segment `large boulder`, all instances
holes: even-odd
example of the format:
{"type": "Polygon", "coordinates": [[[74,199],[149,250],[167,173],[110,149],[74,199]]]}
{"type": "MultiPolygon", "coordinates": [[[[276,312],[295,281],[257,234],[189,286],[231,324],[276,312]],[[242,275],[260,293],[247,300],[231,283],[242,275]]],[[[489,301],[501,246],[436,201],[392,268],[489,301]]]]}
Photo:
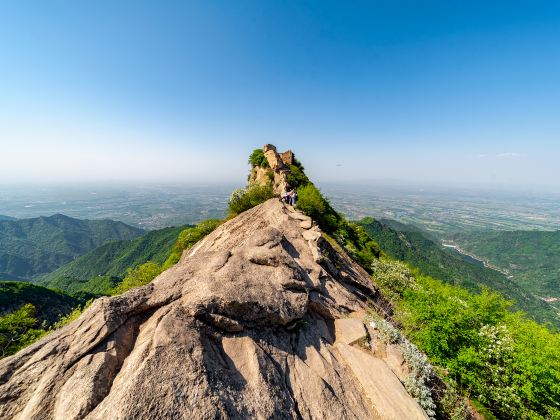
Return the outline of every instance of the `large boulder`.
{"type": "Polygon", "coordinates": [[[314,418],[318,419],[427,418],[385,362],[359,343],[367,338],[367,329],[359,325],[370,304],[381,304],[382,299],[365,272],[346,255],[332,248],[307,217],[285,206],[278,199],[272,199],[225,223],[183,255],[178,264],[164,272],[151,283],[118,296],[98,299],[79,319],[20,352],[0,362],[0,419],[121,419],[314,418]]]}

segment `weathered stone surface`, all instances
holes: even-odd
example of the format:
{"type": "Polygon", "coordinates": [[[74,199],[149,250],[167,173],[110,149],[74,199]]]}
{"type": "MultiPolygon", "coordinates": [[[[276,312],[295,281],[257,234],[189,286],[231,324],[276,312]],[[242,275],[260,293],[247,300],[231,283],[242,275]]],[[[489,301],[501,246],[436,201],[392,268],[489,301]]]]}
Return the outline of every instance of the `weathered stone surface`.
{"type": "Polygon", "coordinates": [[[264,168],[259,166],[255,166],[257,167],[252,168],[250,175],[250,183],[255,183],[260,185],[264,185],[270,182],[271,181],[270,177],[271,169],[269,168],[264,168]]]}
{"type": "Polygon", "coordinates": [[[410,372],[407,366],[406,366],[402,351],[398,345],[392,344],[388,344],[386,348],[386,356],[384,359],[388,366],[395,374],[400,380],[404,381],[408,376],[410,372]]]}
{"type": "Polygon", "coordinates": [[[287,150],[287,151],[280,153],[279,155],[284,164],[288,166],[294,164],[294,155],[292,151],[291,150],[287,150]]]}
{"type": "Polygon", "coordinates": [[[309,241],[316,241],[321,237],[321,233],[319,229],[315,228],[316,229],[310,229],[303,231],[302,235],[304,239],[308,240],[309,241]]]}
{"type": "Polygon", "coordinates": [[[161,274],[150,284],[130,291],[120,296],[98,299],[80,318],[15,355],[0,361],[0,419],[130,419],[301,418],[354,419],[391,418],[396,413],[414,414],[411,418],[421,418],[421,411],[384,362],[369,353],[337,341],[336,321],[350,313],[367,309],[367,303],[382,299],[363,270],[324,242],[306,240],[299,220],[292,217],[293,212],[275,198],[225,223],[183,255],[178,264],[161,274]],[[337,259],[336,263],[316,262],[318,253],[337,259]]]}
{"type": "Polygon", "coordinates": [[[300,212],[296,211],[290,211],[289,213],[290,217],[298,220],[305,221],[311,221],[311,218],[308,216],[300,212]]]}
{"type": "Polygon", "coordinates": [[[305,220],[301,222],[300,223],[300,227],[304,229],[310,229],[312,226],[312,221],[310,220],[305,220]]]}
{"type": "Polygon", "coordinates": [[[334,324],[335,330],[336,342],[341,342],[347,344],[353,344],[359,341],[367,336],[366,330],[364,324],[360,319],[352,318],[343,318],[335,320],[334,324]]]}
{"type": "Polygon", "coordinates": [[[362,385],[366,394],[376,408],[382,418],[398,420],[404,419],[411,420],[415,419],[424,420],[428,418],[424,412],[416,402],[412,400],[399,380],[382,360],[376,358],[362,349],[350,346],[341,342],[338,342],[335,346],[350,367],[352,371],[362,385]]]}

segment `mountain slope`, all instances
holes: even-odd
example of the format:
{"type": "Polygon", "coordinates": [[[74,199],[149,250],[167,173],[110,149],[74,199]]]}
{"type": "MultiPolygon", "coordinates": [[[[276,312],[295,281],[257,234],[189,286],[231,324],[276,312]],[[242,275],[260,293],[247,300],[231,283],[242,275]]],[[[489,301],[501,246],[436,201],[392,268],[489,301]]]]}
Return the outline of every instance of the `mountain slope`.
{"type": "Polygon", "coordinates": [[[491,264],[510,273],[514,281],[528,290],[544,298],[560,299],[560,231],[486,231],[484,232],[472,232],[453,235],[451,239],[467,251],[483,258],[491,264]]]}
{"type": "Polygon", "coordinates": [[[118,222],[110,220],[80,220],[57,214],[52,216],[17,220],[6,220],[0,221],[0,279],[13,280],[30,279],[42,274],[50,272],[77,257],[105,243],[114,240],[132,239],[143,234],[143,230],[118,222]]]}
{"type": "Polygon", "coordinates": [[[398,367],[366,345],[369,327],[362,322],[369,301],[381,305],[383,300],[364,270],[322,238],[320,230],[305,216],[288,208],[277,199],[271,199],[225,223],[183,255],[178,264],[161,274],[151,283],[115,297],[98,299],[79,319],[15,355],[0,362],[0,418],[63,417],[68,419],[145,418],[382,418],[427,419],[426,414],[407,392],[397,376],[398,367]]]}
{"type": "Polygon", "coordinates": [[[391,257],[405,262],[418,269],[424,274],[453,284],[462,286],[471,291],[478,292],[483,285],[500,292],[507,298],[515,301],[517,308],[523,310],[540,322],[552,322],[556,327],[560,327],[560,320],[557,312],[552,306],[536,297],[499,272],[471,262],[444,249],[440,245],[425,237],[421,231],[415,228],[400,224],[392,224],[398,231],[390,227],[386,224],[370,218],[366,218],[359,222],[366,230],[371,237],[377,241],[381,250],[391,257]]]}
{"type": "Polygon", "coordinates": [[[37,311],[37,317],[40,322],[45,321],[50,324],[57,321],[60,317],[69,313],[74,308],[80,304],[81,302],[73,297],[63,293],[25,282],[0,281],[0,316],[15,311],[25,304],[30,303],[34,305],[37,311]]]}
{"type": "Polygon", "coordinates": [[[44,286],[64,290],[70,293],[85,291],[92,293],[105,293],[126,275],[128,269],[148,261],[152,261],[159,264],[163,263],[168,256],[180,232],[188,226],[166,228],[149,232],[142,236],[131,240],[117,241],[105,244],[72,261],[40,279],[38,283],[44,286]]]}

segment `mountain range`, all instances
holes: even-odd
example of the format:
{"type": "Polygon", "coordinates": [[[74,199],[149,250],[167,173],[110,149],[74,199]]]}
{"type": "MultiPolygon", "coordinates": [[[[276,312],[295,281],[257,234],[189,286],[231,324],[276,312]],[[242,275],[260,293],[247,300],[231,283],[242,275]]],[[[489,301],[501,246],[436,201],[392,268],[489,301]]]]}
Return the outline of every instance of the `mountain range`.
{"type": "Polygon", "coordinates": [[[146,233],[141,229],[130,226],[124,223],[111,220],[81,220],[59,214],[53,216],[11,220],[0,220],[0,280],[31,280],[41,275],[48,273],[93,249],[110,241],[132,239],[146,233]]]}
{"type": "Polygon", "coordinates": [[[126,274],[128,269],[149,261],[159,264],[163,263],[169,255],[175,243],[180,232],[189,226],[171,227],[147,232],[142,236],[134,239],[109,242],[62,266],[37,281],[37,283],[46,287],[60,289],[70,293],[84,292],[96,294],[107,294],[117,284],[121,281],[126,274]]]}

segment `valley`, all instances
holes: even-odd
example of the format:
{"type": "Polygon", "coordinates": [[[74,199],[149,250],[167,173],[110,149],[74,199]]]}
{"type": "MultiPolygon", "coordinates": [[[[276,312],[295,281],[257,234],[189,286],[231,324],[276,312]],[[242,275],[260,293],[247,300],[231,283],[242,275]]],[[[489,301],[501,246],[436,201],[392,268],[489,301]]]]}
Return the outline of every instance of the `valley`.
{"type": "Polygon", "coordinates": [[[451,236],[452,241],[457,244],[465,252],[481,256],[486,260],[486,265],[505,273],[519,285],[544,300],[560,307],[558,303],[560,296],[560,231],[517,230],[519,231],[477,231],[457,233],[451,236]]]}
{"type": "Polygon", "coordinates": [[[440,239],[449,239],[450,235],[463,232],[490,230],[540,230],[551,231],[560,229],[560,195],[546,193],[490,191],[471,189],[457,189],[415,186],[398,184],[372,183],[363,185],[321,184],[323,191],[331,200],[335,207],[354,220],[369,216],[381,219],[393,219],[418,226],[440,239]]]}

